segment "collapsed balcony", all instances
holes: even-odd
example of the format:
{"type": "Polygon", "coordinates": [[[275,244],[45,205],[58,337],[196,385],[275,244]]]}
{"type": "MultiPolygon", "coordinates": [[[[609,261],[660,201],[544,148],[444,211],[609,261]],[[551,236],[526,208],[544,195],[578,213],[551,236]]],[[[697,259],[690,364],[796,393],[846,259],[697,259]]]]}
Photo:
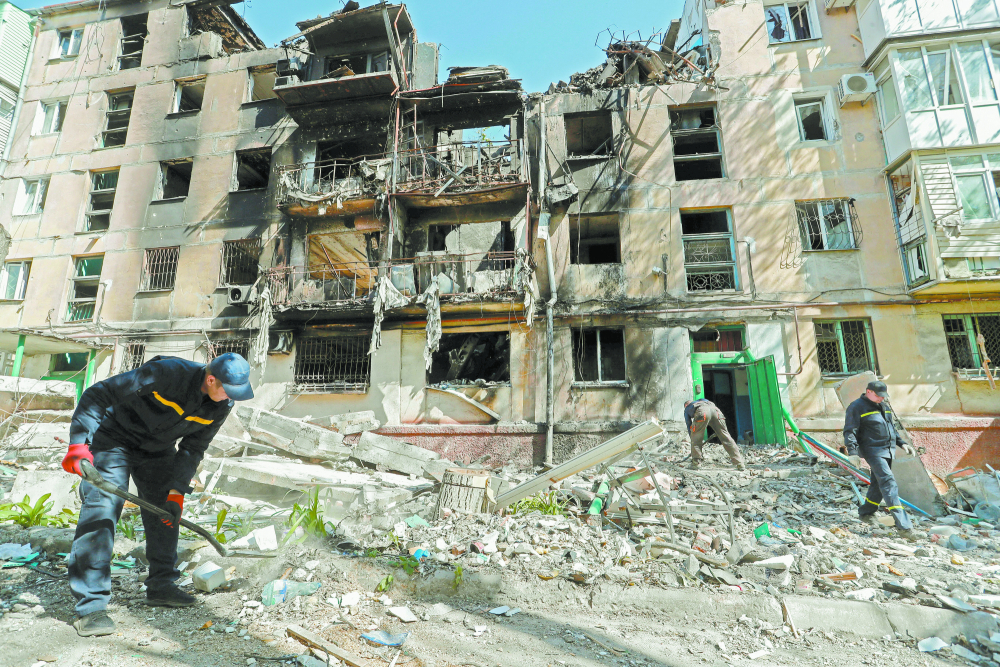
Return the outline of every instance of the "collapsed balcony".
{"type": "Polygon", "coordinates": [[[391,170],[392,156],[376,155],[349,160],[345,159],[332,159],[278,166],[279,179],[277,197],[278,207],[290,215],[315,216],[374,216],[376,197],[385,190],[391,170]]]}

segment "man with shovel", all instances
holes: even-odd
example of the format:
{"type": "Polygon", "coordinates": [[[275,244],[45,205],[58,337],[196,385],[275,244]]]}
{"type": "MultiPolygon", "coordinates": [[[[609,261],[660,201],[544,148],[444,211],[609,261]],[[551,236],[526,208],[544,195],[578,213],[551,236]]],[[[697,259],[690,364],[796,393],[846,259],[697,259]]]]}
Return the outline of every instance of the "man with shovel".
{"type": "MultiPolygon", "coordinates": [[[[170,516],[158,516],[144,509],[141,513],[146,539],[146,554],[149,564],[146,605],[177,607],[192,606],[196,599],[173,584],[180,574],[176,567],[179,526],[185,494],[192,490],[190,483],[208,446],[231,411],[235,401],[252,399],[249,364],[237,353],[225,353],[206,365],[173,357],[155,357],[138,368],[94,384],[84,392],[72,417],[69,448],[62,464],[65,471],[84,476],[80,462],[88,460],[105,480],[127,492],[130,476],[135,483],[140,498],[165,509],[170,516]]],[[[115,633],[115,624],[106,613],[111,591],[111,567],[115,530],[125,500],[107,494],[85,481],[80,484],[83,503],[68,563],[70,588],[77,601],[75,627],[80,637],[115,633]]]]}

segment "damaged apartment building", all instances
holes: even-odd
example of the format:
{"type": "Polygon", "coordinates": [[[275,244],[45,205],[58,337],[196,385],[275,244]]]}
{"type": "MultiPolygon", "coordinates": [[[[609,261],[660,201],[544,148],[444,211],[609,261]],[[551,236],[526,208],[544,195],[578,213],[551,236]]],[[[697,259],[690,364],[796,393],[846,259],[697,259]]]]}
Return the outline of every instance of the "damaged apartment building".
{"type": "Polygon", "coordinates": [[[989,30],[1000,30],[995,13],[942,26],[903,22],[900,0],[782,2],[690,0],[664,33],[606,33],[605,61],[531,95],[505,67],[475,62],[439,75],[437,44],[421,42],[405,5],[347,3],[340,11],[297,22],[298,32],[268,50],[227,2],[83,1],[36,10],[36,43],[1,191],[0,216],[14,240],[3,269],[0,341],[8,375],[89,383],[163,353],[203,360],[229,349],[247,355],[256,370],[257,407],[315,421],[346,412],[373,411],[381,432],[468,462],[489,453],[492,465],[558,459],[652,416],[680,432],[684,400],[705,395],[722,408],[734,436],[745,443],[786,444],[785,415],[833,440],[844,422],[835,386],[848,375],[871,370],[888,383],[894,406],[920,444],[936,447],[935,472],[948,471],[996,442],[994,373],[989,356],[1000,356],[1000,320],[991,230],[1000,215],[989,146],[999,73],[989,30]]]}

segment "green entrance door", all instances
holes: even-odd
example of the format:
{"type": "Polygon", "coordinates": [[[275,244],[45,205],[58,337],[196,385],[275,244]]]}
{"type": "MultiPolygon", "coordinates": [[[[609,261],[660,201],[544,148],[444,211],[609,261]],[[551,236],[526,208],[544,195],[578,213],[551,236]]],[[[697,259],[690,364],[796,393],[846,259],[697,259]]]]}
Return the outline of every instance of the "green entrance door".
{"type": "Polygon", "coordinates": [[[767,444],[786,445],[786,440],[780,394],[773,355],[746,364],[748,379],[755,444],[767,444]]]}

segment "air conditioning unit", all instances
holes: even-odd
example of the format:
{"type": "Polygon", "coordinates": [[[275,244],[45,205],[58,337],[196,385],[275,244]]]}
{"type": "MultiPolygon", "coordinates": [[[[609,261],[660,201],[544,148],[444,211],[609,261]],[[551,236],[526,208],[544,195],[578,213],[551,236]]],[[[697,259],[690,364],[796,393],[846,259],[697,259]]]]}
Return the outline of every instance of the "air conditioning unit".
{"type": "Polygon", "coordinates": [[[298,76],[305,70],[306,62],[304,57],[297,56],[293,56],[285,59],[279,59],[276,64],[276,74],[279,76],[298,76]]]}
{"type": "Polygon", "coordinates": [[[280,76],[276,77],[274,87],[276,88],[284,86],[296,85],[296,84],[300,83],[299,77],[294,75],[289,75],[287,76],[280,76]]]}
{"type": "Polygon", "coordinates": [[[876,91],[876,84],[874,76],[869,73],[859,73],[853,74],[843,75],[840,80],[838,88],[839,97],[841,106],[850,102],[861,102],[876,91]]]}
{"type": "Polygon", "coordinates": [[[253,302],[257,299],[257,292],[253,285],[240,285],[228,287],[227,303],[230,305],[247,305],[253,302]]]}

